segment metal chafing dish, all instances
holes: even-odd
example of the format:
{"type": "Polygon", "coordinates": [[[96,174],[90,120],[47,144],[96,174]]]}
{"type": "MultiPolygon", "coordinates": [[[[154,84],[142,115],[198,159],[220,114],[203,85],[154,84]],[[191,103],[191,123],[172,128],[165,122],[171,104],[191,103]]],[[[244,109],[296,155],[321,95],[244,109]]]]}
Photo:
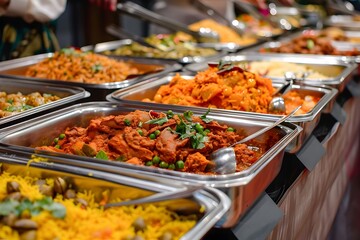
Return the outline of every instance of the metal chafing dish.
{"type": "MultiPolygon", "coordinates": [[[[266,51],[259,51],[265,49],[271,49],[276,48],[280,46],[293,40],[294,39],[310,32],[315,35],[319,34],[322,30],[316,30],[306,29],[308,30],[299,31],[280,38],[276,41],[271,41],[249,48],[245,49],[242,53],[250,54],[254,54],[254,53],[263,55],[272,54],[276,54],[271,52],[267,53],[266,51]]],[[[355,43],[355,45],[347,41],[345,45],[343,42],[331,41],[333,47],[340,51],[350,51],[355,49],[360,50],[360,45],[355,43]]],[[[331,55],[325,55],[330,56],[336,57],[345,62],[356,63],[360,63],[359,56],[351,56],[331,55]]],[[[295,55],[303,56],[305,55],[309,57],[316,58],[324,55],[316,54],[290,54],[295,55]]],[[[284,56],[289,54],[281,53],[284,56]]]]}
{"type": "MultiPolygon", "coordinates": [[[[255,61],[272,62],[280,62],[296,64],[330,77],[326,79],[310,79],[306,78],[297,79],[297,83],[302,84],[314,85],[318,86],[325,85],[336,88],[341,92],[349,81],[353,78],[357,68],[357,64],[342,61],[341,58],[329,56],[318,56],[315,58],[311,56],[294,54],[274,54],[256,55],[248,53],[249,54],[234,54],[218,58],[211,59],[211,61],[217,62],[221,61],[228,62],[238,65],[247,64],[255,61]]],[[[196,72],[202,71],[208,68],[208,62],[198,63],[190,64],[184,67],[185,70],[197,73],[196,72]]],[[[285,80],[283,76],[279,77],[264,74],[265,76],[277,81],[285,80]]],[[[287,71],[292,71],[296,73],[293,69],[287,69],[287,71]]]]}
{"type": "Polygon", "coordinates": [[[118,198],[131,200],[138,199],[159,193],[170,192],[175,192],[190,189],[189,197],[174,197],[160,202],[156,201],[152,204],[166,206],[169,210],[175,211],[182,215],[197,214],[199,217],[195,226],[179,239],[186,240],[199,239],[205,235],[222,217],[226,213],[230,206],[230,201],[225,194],[218,190],[204,187],[200,190],[191,192],[191,189],[198,189],[198,186],[194,187],[194,184],[184,182],[168,181],[160,176],[150,177],[146,180],[117,174],[113,174],[86,168],[72,166],[51,162],[33,162],[28,166],[28,160],[35,156],[27,153],[16,154],[10,154],[3,149],[0,149],[0,164],[2,170],[14,174],[42,178],[51,178],[60,176],[69,180],[76,187],[77,191],[81,191],[91,190],[97,199],[101,199],[102,194],[105,190],[109,190],[109,201],[118,199],[118,198]],[[204,212],[200,214],[200,207],[204,212]]]}
{"type": "Polygon", "coordinates": [[[0,63],[0,76],[11,78],[23,79],[35,82],[46,83],[59,84],[71,86],[80,86],[91,93],[91,100],[105,100],[106,95],[117,89],[124,88],[147,79],[181,69],[181,65],[174,61],[158,59],[146,59],[126,57],[116,57],[116,59],[125,61],[137,68],[150,73],[137,76],[118,82],[99,84],[82,83],[66,81],[45,79],[28,77],[24,76],[27,68],[39,62],[52,57],[54,53],[47,53],[13,60],[5,61],[0,63]],[[158,67],[162,67],[162,70],[158,71],[158,67]]]}
{"type": "MultiPolygon", "coordinates": [[[[297,90],[304,96],[309,93],[316,96],[321,96],[321,98],[317,105],[308,113],[295,116],[293,116],[287,120],[300,126],[304,129],[301,134],[300,133],[294,142],[295,143],[288,146],[287,151],[293,153],[298,151],[309,136],[318,123],[322,112],[330,112],[334,103],[336,95],[338,91],[335,89],[323,86],[322,87],[302,85],[293,85],[292,88],[297,90]]],[[[184,106],[162,104],[146,102],[141,101],[146,98],[152,99],[157,91],[161,86],[169,83],[175,74],[170,74],[142,85],[138,84],[131,87],[126,90],[119,90],[114,92],[107,97],[108,101],[121,102],[131,105],[138,105],[145,106],[149,109],[160,106],[163,108],[180,109],[184,109],[184,106]]],[[[245,117],[275,121],[279,118],[279,115],[255,113],[242,111],[219,109],[212,109],[211,112],[222,114],[226,116],[245,117]]],[[[180,75],[187,79],[192,79],[194,75],[184,73],[180,75]]],[[[273,82],[274,87],[279,87],[283,84],[279,82],[273,82]]],[[[200,107],[194,107],[186,106],[186,109],[192,109],[190,110],[201,109],[200,107]]]]}
{"type": "Polygon", "coordinates": [[[325,26],[330,26],[337,27],[341,28],[345,30],[355,31],[359,31],[360,29],[360,22],[358,16],[346,15],[333,15],[329,17],[324,21],[325,26]]]}
{"type": "Polygon", "coordinates": [[[2,118],[0,118],[0,128],[1,128],[7,125],[12,124],[23,118],[34,115],[34,114],[48,110],[52,110],[56,107],[61,106],[89,97],[89,93],[82,88],[73,86],[67,86],[56,84],[44,84],[40,83],[14,79],[4,78],[0,78],[0,91],[6,92],[7,94],[12,93],[16,93],[20,92],[23,94],[29,94],[34,92],[47,93],[56,95],[60,97],[61,99],[36,107],[27,110],[13,115],[2,118]]]}
{"type": "MultiPolygon", "coordinates": [[[[175,60],[182,64],[186,64],[206,61],[211,58],[224,56],[231,48],[234,52],[238,50],[238,48],[235,44],[227,43],[224,44],[218,43],[211,44],[211,46],[207,47],[207,45],[198,43],[199,44],[194,44],[194,47],[209,48],[215,49],[218,53],[208,56],[185,56],[181,58],[177,59],[167,58],[149,57],[143,56],[138,58],[146,59],[158,59],[175,60]]],[[[98,43],[94,45],[89,46],[85,46],[81,48],[84,51],[92,51],[95,53],[103,54],[107,56],[114,56],[112,57],[121,56],[125,56],[127,55],[122,55],[112,52],[121,47],[129,46],[135,42],[130,39],[122,39],[124,40],[119,40],[108,42],[98,43]]],[[[133,55],[134,59],[139,57],[133,55]]]]}
{"type": "MultiPolygon", "coordinates": [[[[247,169],[243,171],[231,174],[221,175],[205,175],[174,171],[158,168],[153,168],[114,161],[106,161],[93,158],[53,153],[42,151],[35,151],[34,147],[51,143],[54,137],[59,135],[68,126],[84,126],[88,124],[90,120],[96,117],[114,114],[124,114],[136,109],[145,110],[149,108],[140,105],[132,107],[108,102],[94,102],[75,105],[35,119],[19,125],[9,127],[0,133],[0,145],[4,146],[8,151],[24,151],[32,153],[45,154],[50,158],[53,156],[61,156],[62,160],[50,159],[54,161],[76,166],[84,167],[125,175],[130,175],[139,178],[147,178],[147,176],[161,176],[182,182],[186,181],[218,188],[225,192],[230,198],[232,202],[231,208],[221,223],[221,227],[230,227],[234,226],[245,212],[256,200],[276,176],[280,170],[286,146],[301,132],[302,128],[291,123],[284,123],[260,136],[257,140],[266,139],[271,134],[280,134],[280,140],[276,142],[268,151],[264,153],[260,159],[247,169]]],[[[218,114],[211,112],[207,116],[219,122],[236,128],[245,130],[249,134],[273,122],[254,118],[247,118],[246,115],[236,117],[228,115],[218,114]]],[[[161,111],[167,111],[171,106],[160,107],[155,105],[151,109],[161,111]]],[[[207,109],[193,109],[194,115],[200,115],[205,113],[207,109]]],[[[173,113],[184,112],[188,108],[177,108],[173,113]]]]}

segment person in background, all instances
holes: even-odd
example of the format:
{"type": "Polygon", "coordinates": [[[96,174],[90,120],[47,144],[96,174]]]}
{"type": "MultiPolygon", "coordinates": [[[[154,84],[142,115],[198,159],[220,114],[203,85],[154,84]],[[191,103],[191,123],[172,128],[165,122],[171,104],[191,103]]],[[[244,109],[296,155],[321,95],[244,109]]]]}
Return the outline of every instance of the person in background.
{"type": "Polygon", "coordinates": [[[60,49],[55,33],[55,25],[54,21],[63,13],[66,7],[66,0],[0,0],[0,59],[1,61],[43,53],[56,51],[60,49]]]}

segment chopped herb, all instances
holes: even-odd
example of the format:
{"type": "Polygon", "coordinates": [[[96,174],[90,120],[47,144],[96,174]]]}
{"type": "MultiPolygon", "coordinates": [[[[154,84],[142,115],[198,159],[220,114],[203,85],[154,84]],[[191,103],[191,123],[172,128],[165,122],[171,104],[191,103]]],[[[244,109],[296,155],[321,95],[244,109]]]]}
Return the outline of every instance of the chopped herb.
{"type": "Polygon", "coordinates": [[[164,118],[158,118],[150,120],[145,123],[150,124],[157,124],[161,126],[162,125],[167,122],[168,122],[168,118],[166,117],[162,117],[164,118]]]}
{"type": "Polygon", "coordinates": [[[92,66],[92,70],[95,74],[96,73],[102,70],[103,68],[104,67],[100,64],[96,64],[92,66]]]}
{"type": "Polygon", "coordinates": [[[186,113],[185,111],[183,115],[186,120],[191,122],[192,120],[192,118],[193,112],[189,111],[186,111],[186,113]]]}
{"type": "Polygon", "coordinates": [[[126,157],[122,155],[118,157],[117,156],[116,161],[121,161],[122,162],[126,161],[126,157]]]}
{"type": "Polygon", "coordinates": [[[29,110],[29,109],[33,108],[33,106],[27,105],[26,104],[22,106],[22,110],[29,110]]]}
{"type": "Polygon", "coordinates": [[[131,125],[131,121],[127,119],[124,119],[124,121],[125,125],[130,126],[131,125]]]}
{"type": "Polygon", "coordinates": [[[105,152],[102,150],[101,150],[96,154],[95,158],[104,160],[108,160],[108,156],[107,156],[106,152],[105,152]]]}
{"type": "Polygon", "coordinates": [[[208,141],[208,137],[205,136],[199,133],[196,133],[196,134],[190,137],[190,143],[191,141],[192,148],[197,149],[201,149],[205,147],[205,144],[204,143],[208,141]]]}
{"type": "MultiPolygon", "coordinates": [[[[244,70],[238,66],[236,66],[232,63],[230,62],[226,62],[222,60],[220,60],[217,66],[218,70],[220,70],[216,73],[219,75],[221,75],[231,71],[235,71],[244,72],[244,70]]],[[[212,63],[207,64],[211,67],[213,67],[216,65],[212,63]]]]}
{"type": "Polygon", "coordinates": [[[25,199],[19,202],[15,200],[10,199],[0,203],[0,216],[6,216],[12,213],[16,215],[16,216],[20,216],[25,211],[31,214],[31,216],[35,216],[39,214],[44,210],[49,212],[56,218],[64,218],[66,215],[66,208],[62,204],[54,202],[51,197],[43,197],[45,198],[32,202],[28,199],[25,199]]]}
{"type": "Polygon", "coordinates": [[[205,114],[199,117],[206,123],[209,123],[213,120],[208,118],[207,119],[207,115],[208,115],[210,111],[210,107],[205,114]]]}
{"type": "Polygon", "coordinates": [[[8,99],[6,102],[10,104],[13,104],[14,100],[12,99],[8,99]]]}
{"type": "Polygon", "coordinates": [[[12,112],[17,111],[17,108],[16,107],[11,105],[11,106],[8,107],[4,109],[5,111],[12,112]]]}

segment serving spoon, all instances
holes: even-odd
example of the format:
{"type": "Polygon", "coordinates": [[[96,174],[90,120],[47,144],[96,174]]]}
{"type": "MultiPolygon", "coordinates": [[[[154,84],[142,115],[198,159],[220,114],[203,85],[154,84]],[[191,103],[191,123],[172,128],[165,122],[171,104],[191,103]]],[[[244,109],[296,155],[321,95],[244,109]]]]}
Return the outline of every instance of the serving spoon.
{"type": "Polygon", "coordinates": [[[282,114],[286,112],[285,102],[282,96],[286,93],[292,88],[293,82],[294,82],[296,78],[295,73],[291,72],[285,72],[285,79],[286,83],[277,90],[273,95],[274,96],[270,102],[269,105],[269,112],[272,113],[278,113],[282,114]]]}
{"type": "Polygon", "coordinates": [[[272,124],[266,127],[261,129],[239,141],[234,143],[227,147],[221,148],[217,150],[210,154],[210,158],[211,160],[214,164],[214,171],[217,173],[222,174],[226,174],[235,173],[236,169],[236,159],[235,152],[233,147],[236,145],[246,142],[253,139],[262,134],[275,127],[289,118],[297,111],[302,107],[300,106],[296,108],[291,112],[287,115],[284,116],[272,124]]]}

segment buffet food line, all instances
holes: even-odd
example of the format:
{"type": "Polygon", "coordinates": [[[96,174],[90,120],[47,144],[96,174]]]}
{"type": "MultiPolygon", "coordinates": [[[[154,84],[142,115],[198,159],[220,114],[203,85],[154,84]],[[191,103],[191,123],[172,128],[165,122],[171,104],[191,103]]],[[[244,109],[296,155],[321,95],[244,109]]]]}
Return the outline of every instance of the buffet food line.
{"type": "Polygon", "coordinates": [[[291,11],[284,11],[280,6],[269,24],[243,11],[236,20],[246,23],[247,31],[241,31],[228,23],[221,24],[210,17],[186,27],[130,2],[118,5],[119,12],[138,16],[171,29],[175,33],[152,35],[146,38],[131,35],[117,26],[109,26],[108,32],[126,39],[83,47],[79,49],[67,48],[57,52],[0,62],[1,99],[0,104],[0,239],[52,239],[60,235],[67,239],[204,239],[257,239],[326,238],[334,219],[348,181],[351,170],[359,156],[359,132],[360,128],[358,67],[360,46],[357,32],[337,22],[342,16],[326,18],[327,27],[323,29],[314,28],[304,9],[295,16],[278,16],[291,11]],[[231,147],[227,161],[214,161],[212,153],[229,146],[270,125],[291,112],[302,106],[284,122],[255,138],[231,147]],[[287,23],[282,25],[278,20],[285,18],[287,23]]]}

